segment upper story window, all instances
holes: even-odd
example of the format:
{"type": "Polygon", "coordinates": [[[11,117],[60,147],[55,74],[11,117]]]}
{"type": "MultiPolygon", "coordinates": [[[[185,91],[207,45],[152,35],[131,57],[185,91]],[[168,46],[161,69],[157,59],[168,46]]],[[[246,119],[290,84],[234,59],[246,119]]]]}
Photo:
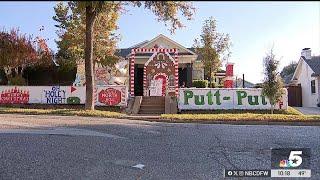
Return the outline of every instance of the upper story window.
{"type": "Polygon", "coordinates": [[[316,93],[315,86],[315,80],[312,80],[311,83],[311,91],[312,93],[316,93]]]}

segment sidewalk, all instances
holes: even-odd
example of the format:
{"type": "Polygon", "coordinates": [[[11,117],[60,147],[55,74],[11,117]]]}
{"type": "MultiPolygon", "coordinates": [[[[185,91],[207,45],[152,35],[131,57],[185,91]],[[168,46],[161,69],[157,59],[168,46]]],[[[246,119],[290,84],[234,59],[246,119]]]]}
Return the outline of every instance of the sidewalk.
{"type": "Polygon", "coordinates": [[[299,111],[305,115],[320,115],[320,107],[292,107],[299,111]]]}
{"type": "Polygon", "coordinates": [[[122,116],[125,118],[135,120],[148,120],[146,121],[151,120],[160,120],[161,116],[159,115],[142,114],[141,114],[138,114],[134,115],[128,115],[122,116]]]}
{"type": "Polygon", "coordinates": [[[298,126],[320,126],[320,120],[307,120],[297,121],[283,120],[285,121],[269,120],[211,120],[213,121],[202,119],[204,120],[177,119],[161,118],[161,116],[159,115],[139,114],[135,114],[137,115],[125,115],[121,117],[121,119],[140,120],[144,121],[172,123],[190,123],[211,124],[219,124],[240,125],[277,125],[298,126]]]}

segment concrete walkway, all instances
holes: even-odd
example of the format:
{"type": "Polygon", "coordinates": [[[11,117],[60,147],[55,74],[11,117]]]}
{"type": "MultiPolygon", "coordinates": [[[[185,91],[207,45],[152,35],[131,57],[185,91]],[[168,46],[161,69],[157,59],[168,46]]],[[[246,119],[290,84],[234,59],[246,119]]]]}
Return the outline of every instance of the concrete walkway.
{"type": "Polygon", "coordinates": [[[294,107],[295,109],[299,111],[305,115],[320,115],[320,107],[294,107]]]}

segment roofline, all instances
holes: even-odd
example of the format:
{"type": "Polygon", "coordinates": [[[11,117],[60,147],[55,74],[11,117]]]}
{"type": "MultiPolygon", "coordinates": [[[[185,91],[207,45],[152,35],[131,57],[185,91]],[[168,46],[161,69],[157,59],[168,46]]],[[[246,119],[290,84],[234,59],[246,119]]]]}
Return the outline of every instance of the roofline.
{"type": "Polygon", "coordinates": [[[147,40],[145,40],[137,44],[133,45],[130,47],[128,48],[133,48],[141,46],[141,45],[146,43],[150,41],[147,40]]]}
{"type": "Polygon", "coordinates": [[[303,61],[307,64],[313,73],[315,73],[313,70],[305,60],[307,60],[302,56],[300,56],[300,58],[298,62],[297,66],[293,75],[291,79],[291,81],[293,81],[295,76],[296,76],[297,70],[299,66],[302,62],[303,61]]]}
{"type": "Polygon", "coordinates": [[[302,56],[300,58],[296,67],[293,75],[290,81],[293,81],[295,76],[296,76],[298,68],[301,66],[300,64],[301,64],[302,61],[303,60],[302,56]],[[299,65],[300,65],[300,66],[299,65]]]}
{"type": "MultiPolygon", "coordinates": [[[[195,61],[198,55],[197,54],[191,55],[179,55],[179,54],[178,52],[179,57],[190,57],[195,58],[195,61]]],[[[131,53],[131,51],[129,54],[124,57],[126,58],[130,57],[131,53]]],[[[146,57],[144,56],[135,56],[138,57],[146,57]]],[[[149,53],[152,54],[154,53],[149,53]]],[[[150,56],[145,56],[148,57],[150,56]]]]}
{"type": "Polygon", "coordinates": [[[174,41],[171,39],[162,34],[160,34],[145,44],[141,47],[139,48],[142,48],[150,44],[156,40],[157,39],[161,37],[162,37],[174,44],[178,45],[179,46],[183,49],[192,54],[192,55],[196,55],[195,53],[183,46],[175,41],[174,41]]]}

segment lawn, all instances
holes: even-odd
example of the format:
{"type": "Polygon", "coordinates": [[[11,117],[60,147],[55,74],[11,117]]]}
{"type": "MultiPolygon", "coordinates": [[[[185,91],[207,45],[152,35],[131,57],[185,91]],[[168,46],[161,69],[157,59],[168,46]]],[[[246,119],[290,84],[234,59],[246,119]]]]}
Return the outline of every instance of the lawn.
{"type": "MultiPolygon", "coordinates": [[[[248,114],[246,113],[255,114],[270,114],[270,110],[243,110],[237,109],[239,110],[196,110],[182,111],[181,114],[248,114]]],[[[295,109],[289,106],[287,110],[274,110],[274,114],[278,114],[295,115],[303,115],[302,113],[295,109]]]]}
{"type": "Polygon", "coordinates": [[[16,108],[0,107],[0,113],[4,114],[5,113],[10,113],[8,114],[17,113],[21,114],[38,115],[57,115],[76,116],[82,116],[99,117],[118,118],[124,115],[124,114],[117,112],[107,111],[95,110],[93,111],[89,110],[69,109],[34,109],[16,108]]]}
{"type": "Polygon", "coordinates": [[[293,121],[291,122],[298,121],[320,121],[320,115],[304,115],[298,111],[291,107],[289,107],[288,110],[277,111],[276,110],[274,114],[270,114],[270,111],[262,110],[256,110],[252,111],[244,110],[223,110],[211,111],[211,113],[206,111],[198,115],[199,111],[187,112],[182,112],[182,114],[162,114],[160,118],[178,122],[181,121],[185,122],[210,121],[275,121],[279,122],[284,121],[284,122],[293,121]]]}
{"type": "MultiPolygon", "coordinates": [[[[265,110],[257,110],[253,111],[243,110],[225,110],[209,111],[201,112],[201,114],[194,114],[196,113],[200,113],[200,111],[184,112],[181,114],[162,114],[157,121],[178,122],[202,122],[235,121],[253,121],[276,122],[320,122],[320,115],[303,115],[298,111],[291,107],[287,109],[289,110],[275,111],[275,114],[270,114],[270,112],[265,110]]],[[[110,111],[103,110],[93,110],[95,111],[76,109],[38,109],[6,107],[0,107],[0,114],[9,113],[27,114],[34,115],[54,115],[77,116],[104,117],[109,118],[126,118],[125,113],[115,112],[110,109],[110,111]]]]}

